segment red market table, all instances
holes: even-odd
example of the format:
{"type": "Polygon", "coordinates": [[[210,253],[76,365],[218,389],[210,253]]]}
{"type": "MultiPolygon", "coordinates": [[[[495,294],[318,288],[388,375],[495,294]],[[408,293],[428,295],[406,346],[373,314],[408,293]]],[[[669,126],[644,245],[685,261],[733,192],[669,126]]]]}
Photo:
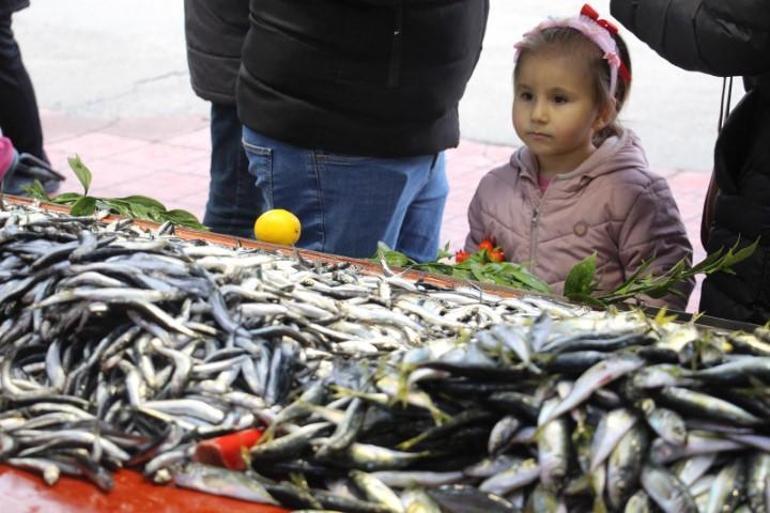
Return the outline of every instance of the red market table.
{"type": "Polygon", "coordinates": [[[0,464],[0,510],[4,513],[188,513],[289,513],[286,509],[242,501],[179,488],[171,485],[161,486],[150,483],[139,473],[128,470],[120,470],[115,475],[115,488],[109,493],[102,492],[93,484],[84,480],[64,476],[53,486],[46,485],[38,475],[0,464]]]}

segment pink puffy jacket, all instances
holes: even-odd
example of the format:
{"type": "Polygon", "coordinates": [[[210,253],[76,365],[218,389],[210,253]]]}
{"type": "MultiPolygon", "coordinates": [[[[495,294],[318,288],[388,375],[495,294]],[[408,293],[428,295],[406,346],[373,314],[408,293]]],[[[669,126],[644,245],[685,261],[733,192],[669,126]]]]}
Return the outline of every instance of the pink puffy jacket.
{"type": "MultiPolygon", "coordinates": [[[[470,229],[465,245],[466,251],[475,251],[483,238],[492,237],[505,252],[506,260],[527,264],[536,275],[551,285],[555,293],[562,294],[567,274],[574,264],[593,253],[597,252],[597,276],[600,290],[607,291],[619,285],[644,261],[653,260],[653,272],[667,269],[684,257],[691,263],[692,249],[675,202],[665,179],[650,172],[645,155],[637,137],[628,129],[621,136],[608,139],[574,171],[554,177],[544,194],[537,185],[537,162],[526,146],[515,152],[508,163],[491,171],[483,177],[471,202],[468,213],[470,229]]],[[[659,299],[645,298],[645,304],[683,310],[694,285],[694,279],[677,288],[684,296],[672,295],[659,299]]]]}

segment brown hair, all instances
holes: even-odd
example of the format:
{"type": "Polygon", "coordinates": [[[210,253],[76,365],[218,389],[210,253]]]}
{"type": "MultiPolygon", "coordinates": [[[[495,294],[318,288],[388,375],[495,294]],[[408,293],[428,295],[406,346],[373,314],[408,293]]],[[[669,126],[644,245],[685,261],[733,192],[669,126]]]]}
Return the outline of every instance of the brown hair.
{"type": "MultiPolygon", "coordinates": [[[[597,104],[614,110],[614,115],[611,122],[595,134],[593,143],[598,146],[611,136],[620,135],[622,128],[618,121],[617,116],[627,100],[631,84],[618,73],[614,102],[610,94],[611,74],[609,63],[605,59],[602,51],[594,42],[579,31],[570,27],[553,27],[529,33],[517,46],[520,51],[514,73],[514,79],[517,78],[518,65],[524,58],[546,49],[554,49],[566,51],[581,55],[586,59],[593,76],[595,99],[597,104]]],[[[619,57],[628,71],[628,76],[631,76],[631,62],[627,46],[621,36],[615,32],[611,34],[617,45],[619,57]]]]}

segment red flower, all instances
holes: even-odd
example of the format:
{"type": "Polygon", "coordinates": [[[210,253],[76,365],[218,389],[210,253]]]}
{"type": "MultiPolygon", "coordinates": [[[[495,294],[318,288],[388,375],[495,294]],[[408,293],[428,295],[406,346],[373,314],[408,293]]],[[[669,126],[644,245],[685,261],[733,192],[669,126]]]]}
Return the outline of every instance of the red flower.
{"type": "Polygon", "coordinates": [[[502,262],[505,260],[505,256],[503,251],[498,248],[494,249],[488,253],[489,260],[493,262],[502,262]]]}
{"type": "Polygon", "coordinates": [[[463,262],[469,258],[470,254],[466,251],[462,250],[458,250],[455,254],[455,260],[458,264],[463,262]]]}
{"type": "Polygon", "coordinates": [[[479,244],[478,249],[480,250],[493,251],[495,247],[492,241],[488,238],[486,238],[479,244]]]}

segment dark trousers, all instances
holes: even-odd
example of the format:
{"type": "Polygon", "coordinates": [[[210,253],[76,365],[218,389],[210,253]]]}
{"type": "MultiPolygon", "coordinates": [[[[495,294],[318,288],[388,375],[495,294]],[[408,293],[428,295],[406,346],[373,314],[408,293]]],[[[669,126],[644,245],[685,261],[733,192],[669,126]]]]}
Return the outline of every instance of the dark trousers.
{"type": "Polygon", "coordinates": [[[15,40],[11,26],[11,14],[0,14],[0,128],[5,136],[10,138],[15,148],[21,153],[28,153],[48,162],[43,147],[43,137],[38,108],[32,83],[22,61],[20,50],[15,40]]]}
{"type": "Polygon", "coordinates": [[[248,162],[242,144],[242,126],[235,106],[212,103],[211,112],[211,139],[212,147],[210,173],[209,195],[203,223],[214,232],[248,238],[253,238],[253,228],[255,219],[261,212],[261,196],[255,184],[255,179],[248,172],[248,162]]]}

